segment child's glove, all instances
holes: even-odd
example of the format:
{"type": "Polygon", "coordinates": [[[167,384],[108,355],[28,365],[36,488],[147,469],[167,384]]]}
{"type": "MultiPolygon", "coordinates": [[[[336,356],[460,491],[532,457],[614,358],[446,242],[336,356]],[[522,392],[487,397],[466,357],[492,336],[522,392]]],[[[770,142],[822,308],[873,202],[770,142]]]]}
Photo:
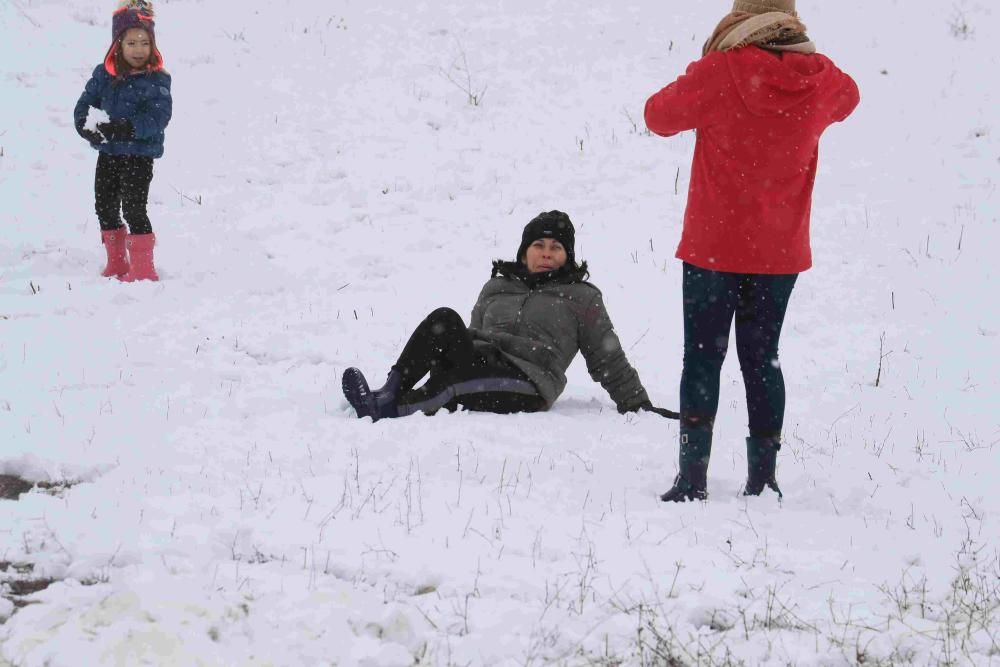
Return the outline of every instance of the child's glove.
{"type": "Polygon", "coordinates": [[[129,140],[134,138],[134,129],[132,123],[127,119],[119,119],[97,124],[97,129],[103,136],[109,140],[129,140]]]}
{"type": "Polygon", "coordinates": [[[77,131],[79,135],[91,144],[98,145],[104,142],[104,137],[97,132],[80,127],[77,127],[77,131]]]}

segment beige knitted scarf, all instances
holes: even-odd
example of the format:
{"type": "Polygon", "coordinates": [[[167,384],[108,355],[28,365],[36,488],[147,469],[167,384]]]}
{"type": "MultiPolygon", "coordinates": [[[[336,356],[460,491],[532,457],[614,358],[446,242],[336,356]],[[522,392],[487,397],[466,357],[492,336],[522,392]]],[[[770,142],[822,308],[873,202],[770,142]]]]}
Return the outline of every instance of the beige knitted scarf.
{"type": "Polygon", "coordinates": [[[744,12],[733,12],[723,18],[703,47],[703,56],[715,51],[726,51],[750,45],[776,51],[792,51],[802,53],[816,53],[816,46],[806,35],[806,26],[794,15],[781,12],[770,12],[759,14],[744,12]]]}

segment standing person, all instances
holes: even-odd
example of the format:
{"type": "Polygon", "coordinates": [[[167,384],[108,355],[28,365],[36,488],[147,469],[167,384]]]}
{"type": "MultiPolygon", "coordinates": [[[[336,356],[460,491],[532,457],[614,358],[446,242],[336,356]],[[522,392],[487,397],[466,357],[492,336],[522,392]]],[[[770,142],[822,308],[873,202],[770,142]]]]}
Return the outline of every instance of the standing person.
{"type": "Polygon", "coordinates": [[[153,258],[155,239],[147,212],[147,198],[153,174],[153,160],[162,156],[164,151],[164,131],[172,115],[171,76],[163,70],[163,59],[156,45],[152,3],[144,0],[123,0],[113,15],[111,45],[102,64],[95,69],[74,109],[75,126],[78,133],[99,151],[95,177],[95,207],[107,256],[107,264],[101,275],[106,277],[117,276],[121,281],[158,280],[153,258]],[[96,130],[86,127],[90,107],[103,110],[110,119],[96,125],[96,130]],[[127,236],[119,212],[124,213],[129,232],[127,236]]]}
{"type": "Polygon", "coordinates": [[[414,331],[380,390],[371,391],[364,375],[356,367],[345,370],[342,380],[343,392],[359,418],[370,417],[374,420],[458,408],[504,414],[547,410],[566,387],[566,370],[579,351],[583,354],[591,377],[602,385],[622,413],[643,409],[676,419],[676,414],[652,405],[635,369],[629,364],[604,305],[600,291],[587,281],[587,263],[577,264],[575,257],[575,229],[566,213],[551,210],[532,219],[524,229],[514,262],[494,261],[491,279],[485,284],[474,307],[469,327],[450,307],[433,310],[414,331]],[[430,376],[422,386],[416,387],[425,376],[430,376]]]}
{"type": "Polygon", "coordinates": [[[759,495],[767,485],[781,495],[774,475],[784,417],[785,389],[778,357],[778,342],[788,302],[798,274],[811,267],[809,232],[811,200],[817,166],[819,137],[830,124],[845,120],[860,102],[856,83],[816,50],[796,12],[794,0],[736,0],[731,13],[724,17],[705,44],[702,58],[689,66],[685,74],[647,100],[644,121],[651,131],[665,138],[693,128],[697,136],[682,236],[676,255],[683,263],[684,360],[680,391],[681,405],[679,471],[672,488],[660,497],[665,501],[707,499],[707,470],[719,397],[720,374],[734,317],[738,355],[746,389],[749,426],[747,445],[748,474],[744,495],[759,495]]]}

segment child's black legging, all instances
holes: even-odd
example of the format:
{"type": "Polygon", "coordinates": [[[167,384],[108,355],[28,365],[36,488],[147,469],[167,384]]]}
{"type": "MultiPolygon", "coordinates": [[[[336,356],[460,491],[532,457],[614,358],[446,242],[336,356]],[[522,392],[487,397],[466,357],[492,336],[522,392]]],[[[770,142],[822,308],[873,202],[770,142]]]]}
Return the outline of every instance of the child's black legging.
{"type": "Polygon", "coordinates": [[[119,229],[122,225],[119,209],[123,213],[131,234],[137,235],[152,233],[152,228],[147,213],[147,202],[149,189],[153,174],[153,158],[140,156],[124,155],[109,155],[102,152],[98,157],[95,178],[95,209],[102,231],[119,229]]]}
{"type": "Polygon", "coordinates": [[[686,263],[683,267],[683,303],[685,344],[680,396],[682,426],[711,430],[718,410],[721,368],[727,352],[730,329],[735,316],[737,350],[746,391],[750,436],[755,437],[775,437],[780,435],[783,423],[785,403],[785,388],[778,356],[779,339],[789,299],[798,274],[774,275],[729,273],[705,270],[686,263]]]}
{"type": "Polygon", "coordinates": [[[523,372],[506,359],[493,347],[475,343],[460,315],[450,308],[438,308],[428,315],[413,333],[393,368],[402,375],[400,398],[397,404],[399,416],[405,416],[420,411],[430,414],[442,408],[454,410],[460,405],[469,410],[500,413],[531,412],[546,408],[545,402],[523,372]],[[421,387],[414,389],[418,382],[429,373],[429,378],[421,387]]]}

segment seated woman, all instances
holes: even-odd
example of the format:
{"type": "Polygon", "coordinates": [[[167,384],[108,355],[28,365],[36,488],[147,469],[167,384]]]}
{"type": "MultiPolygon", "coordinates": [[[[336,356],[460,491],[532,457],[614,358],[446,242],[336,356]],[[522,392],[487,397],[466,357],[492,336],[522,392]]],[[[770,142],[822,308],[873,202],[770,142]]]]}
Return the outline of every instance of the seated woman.
{"type": "Polygon", "coordinates": [[[557,210],[538,215],[524,229],[515,262],[494,261],[491,279],[484,285],[467,328],[460,315],[450,308],[435,309],[414,331],[382,388],[371,391],[363,373],[355,367],[345,370],[342,380],[344,395],[360,417],[378,419],[459,408],[505,414],[548,410],[566,386],[565,372],[579,350],[583,354],[591,377],[605,388],[621,413],[646,409],[673,419],[677,414],[653,406],[634,368],[629,364],[603,303],[600,291],[586,280],[588,274],[586,262],[577,265],[574,252],[575,230],[568,216],[557,210]],[[430,376],[422,386],[416,387],[425,376],[430,376]]]}

